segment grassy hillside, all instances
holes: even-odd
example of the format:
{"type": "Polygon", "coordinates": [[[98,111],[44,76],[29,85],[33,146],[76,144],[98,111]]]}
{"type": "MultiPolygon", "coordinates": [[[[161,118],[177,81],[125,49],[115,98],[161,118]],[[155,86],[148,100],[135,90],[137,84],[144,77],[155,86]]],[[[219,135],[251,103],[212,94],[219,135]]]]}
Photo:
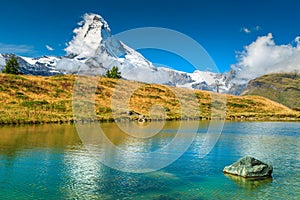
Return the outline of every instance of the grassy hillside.
{"type": "Polygon", "coordinates": [[[294,73],[281,73],[277,74],[272,74],[263,76],[251,81],[242,95],[257,95],[265,97],[280,103],[289,107],[296,110],[300,110],[300,74],[294,73]]]}
{"type": "MultiPolygon", "coordinates": [[[[95,112],[98,120],[104,121],[113,119],[111,105],[111,98],[121,99],[130,88],[134,88],[137,84],[139,87],[133,93],[129,102],[129,110],[149,117],[149,110],[155,104],[160,105],[163,110],[165,110],[167,119],[179,119],[182,117],[189,117],[205,119],[211,119],[212,106],[211,95],[215,96],[215,98],[227,98],[226,117],[228,119],[272,120],[285,119],[298,120],[300,115],[299,112],[293,111],[282,105],[261,97],[255,96],[245,96],[241,97],[226,95],[226,96],[203,91],[195,91],[152,84],[144,84],[130,81],[110,79],[99,77],[86,77],[85,80],[88,84],[93,79],[98,79],[97,84],[94,88],[95,112]],[[181,114],[180,105],[184,104],[186,109],[181,114]],[[116,85],[121,88],[116,93],[116,85]],[[200,113],[195,112],[200,110],[200,113]]],[[[61,123],[73,121],[72,103],[74,83],[76,77],[72,75],[64,76],[43,77],[31,76],[21,76],[0,74],[0,124],[46,123],[61,123]]],[[[85,109],[91,102],[82,101],[74,104],[83,111],[81,117],[77,112],[77,119],[93,118],[88,116],[85,109]]],[[[83,84],[76,88],[76,92],[85,92],[88,90],[83,84]]],[[[222,107],[221,102],[215,101],[212,103],[218,108],[222,107]]],[[[118,117],[124,117],[124,113],[120,112],[118,117]]],[[[125,117],[130,117],[134,119],[135,115],[129,116],[125,113],[125,117]]],[[[161,117],[159,113],[156,116],[154,112],[154,116],[161,117]]],[[[213,112],[218,113],[219,111],[213,112]]]]}

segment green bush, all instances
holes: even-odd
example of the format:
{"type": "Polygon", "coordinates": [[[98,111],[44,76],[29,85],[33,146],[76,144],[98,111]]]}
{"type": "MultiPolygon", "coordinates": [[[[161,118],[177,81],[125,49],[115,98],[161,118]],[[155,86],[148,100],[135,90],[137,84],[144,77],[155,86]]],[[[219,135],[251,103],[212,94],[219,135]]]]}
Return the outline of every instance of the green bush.
{"type": "Polygon", "coordinates": [[[121,76],[121,72],[119,72],[119,70],[117,66],[113,66],[111,70],[107,70],[106,73],[105,77],[110,78],[118,79],[122,78],[121,76]]]}

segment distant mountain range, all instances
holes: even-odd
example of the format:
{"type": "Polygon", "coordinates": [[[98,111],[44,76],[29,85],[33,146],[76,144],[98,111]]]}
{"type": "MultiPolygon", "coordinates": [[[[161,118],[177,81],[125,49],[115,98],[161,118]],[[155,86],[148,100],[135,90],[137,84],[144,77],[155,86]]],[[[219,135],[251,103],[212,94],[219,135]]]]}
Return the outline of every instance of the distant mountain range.
{"type": "Polygon", "coordinates": [[[272,74],[266,75],[250,81],[245,90],[242,94],[245,95],[257,95],[262,96],[285,105],[290,108],[300,111],[300,74],[296,72],[292,73],[282,73],[272,74]]]}
{"type": "MultiPolygon", "coordinates": [[[[143,57],[140,53],[129,47],[119,40],[110,40],[112,34],[107,22],[101,16],[94,14],[85,14],[83,21],[79,23],[79,27],[73,31],[75,35],[73,39],[68,44],[66,49],[67,55],[63,57],[44,56],[39,58],[32,58],[16,56],[20,66],[20,69],[23,74],[49,76],[60,74],[73,74],[79,72],[93,74],[105,74],[106,70],[112,68],[112,66],[118,66],[124,79],[139,81],[149,83],[155,83],[188,88],[206,90],[224,93],[240,94],[246,86],[245,84],[237,84],[232,81],[235,77],[235,71],[232,70],[225,73],[216,73],[196,70],[192,73],[183,72],[161,67],[156,67],[149,61],[143,57]]],[[[0,55],[0,71],[4,67],[6,60],[10,58],[12,54],[0,55]]]]}

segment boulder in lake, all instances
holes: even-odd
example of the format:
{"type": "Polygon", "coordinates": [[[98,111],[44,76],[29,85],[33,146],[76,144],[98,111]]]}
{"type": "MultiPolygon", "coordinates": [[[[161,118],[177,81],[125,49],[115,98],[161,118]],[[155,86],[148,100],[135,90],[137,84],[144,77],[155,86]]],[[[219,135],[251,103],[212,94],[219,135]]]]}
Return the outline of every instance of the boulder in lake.
{"type": "Polygon", "coordinates": [[[273,167],[272,166],[262,162],[252,157],[247,156],[247,157],[242,158],[236,162],[229,166],[226,166],[223,171],[225,173],[240,176],[246,178],[262,178],[271,177],[272,171],[273,171],[273,167]]]}

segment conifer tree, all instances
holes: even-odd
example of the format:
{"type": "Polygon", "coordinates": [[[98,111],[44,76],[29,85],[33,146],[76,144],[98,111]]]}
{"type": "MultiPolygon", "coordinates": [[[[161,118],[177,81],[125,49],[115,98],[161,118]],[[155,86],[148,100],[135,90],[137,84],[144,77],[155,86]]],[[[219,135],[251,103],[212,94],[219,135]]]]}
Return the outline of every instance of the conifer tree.
{"type": "Polygon", "coordinates": [[[11,74],[20,74],[19,67],[19,65],[15,56],[12,56],[6,63],[6,64],[2,72],[4,73],[11,74]]]}

